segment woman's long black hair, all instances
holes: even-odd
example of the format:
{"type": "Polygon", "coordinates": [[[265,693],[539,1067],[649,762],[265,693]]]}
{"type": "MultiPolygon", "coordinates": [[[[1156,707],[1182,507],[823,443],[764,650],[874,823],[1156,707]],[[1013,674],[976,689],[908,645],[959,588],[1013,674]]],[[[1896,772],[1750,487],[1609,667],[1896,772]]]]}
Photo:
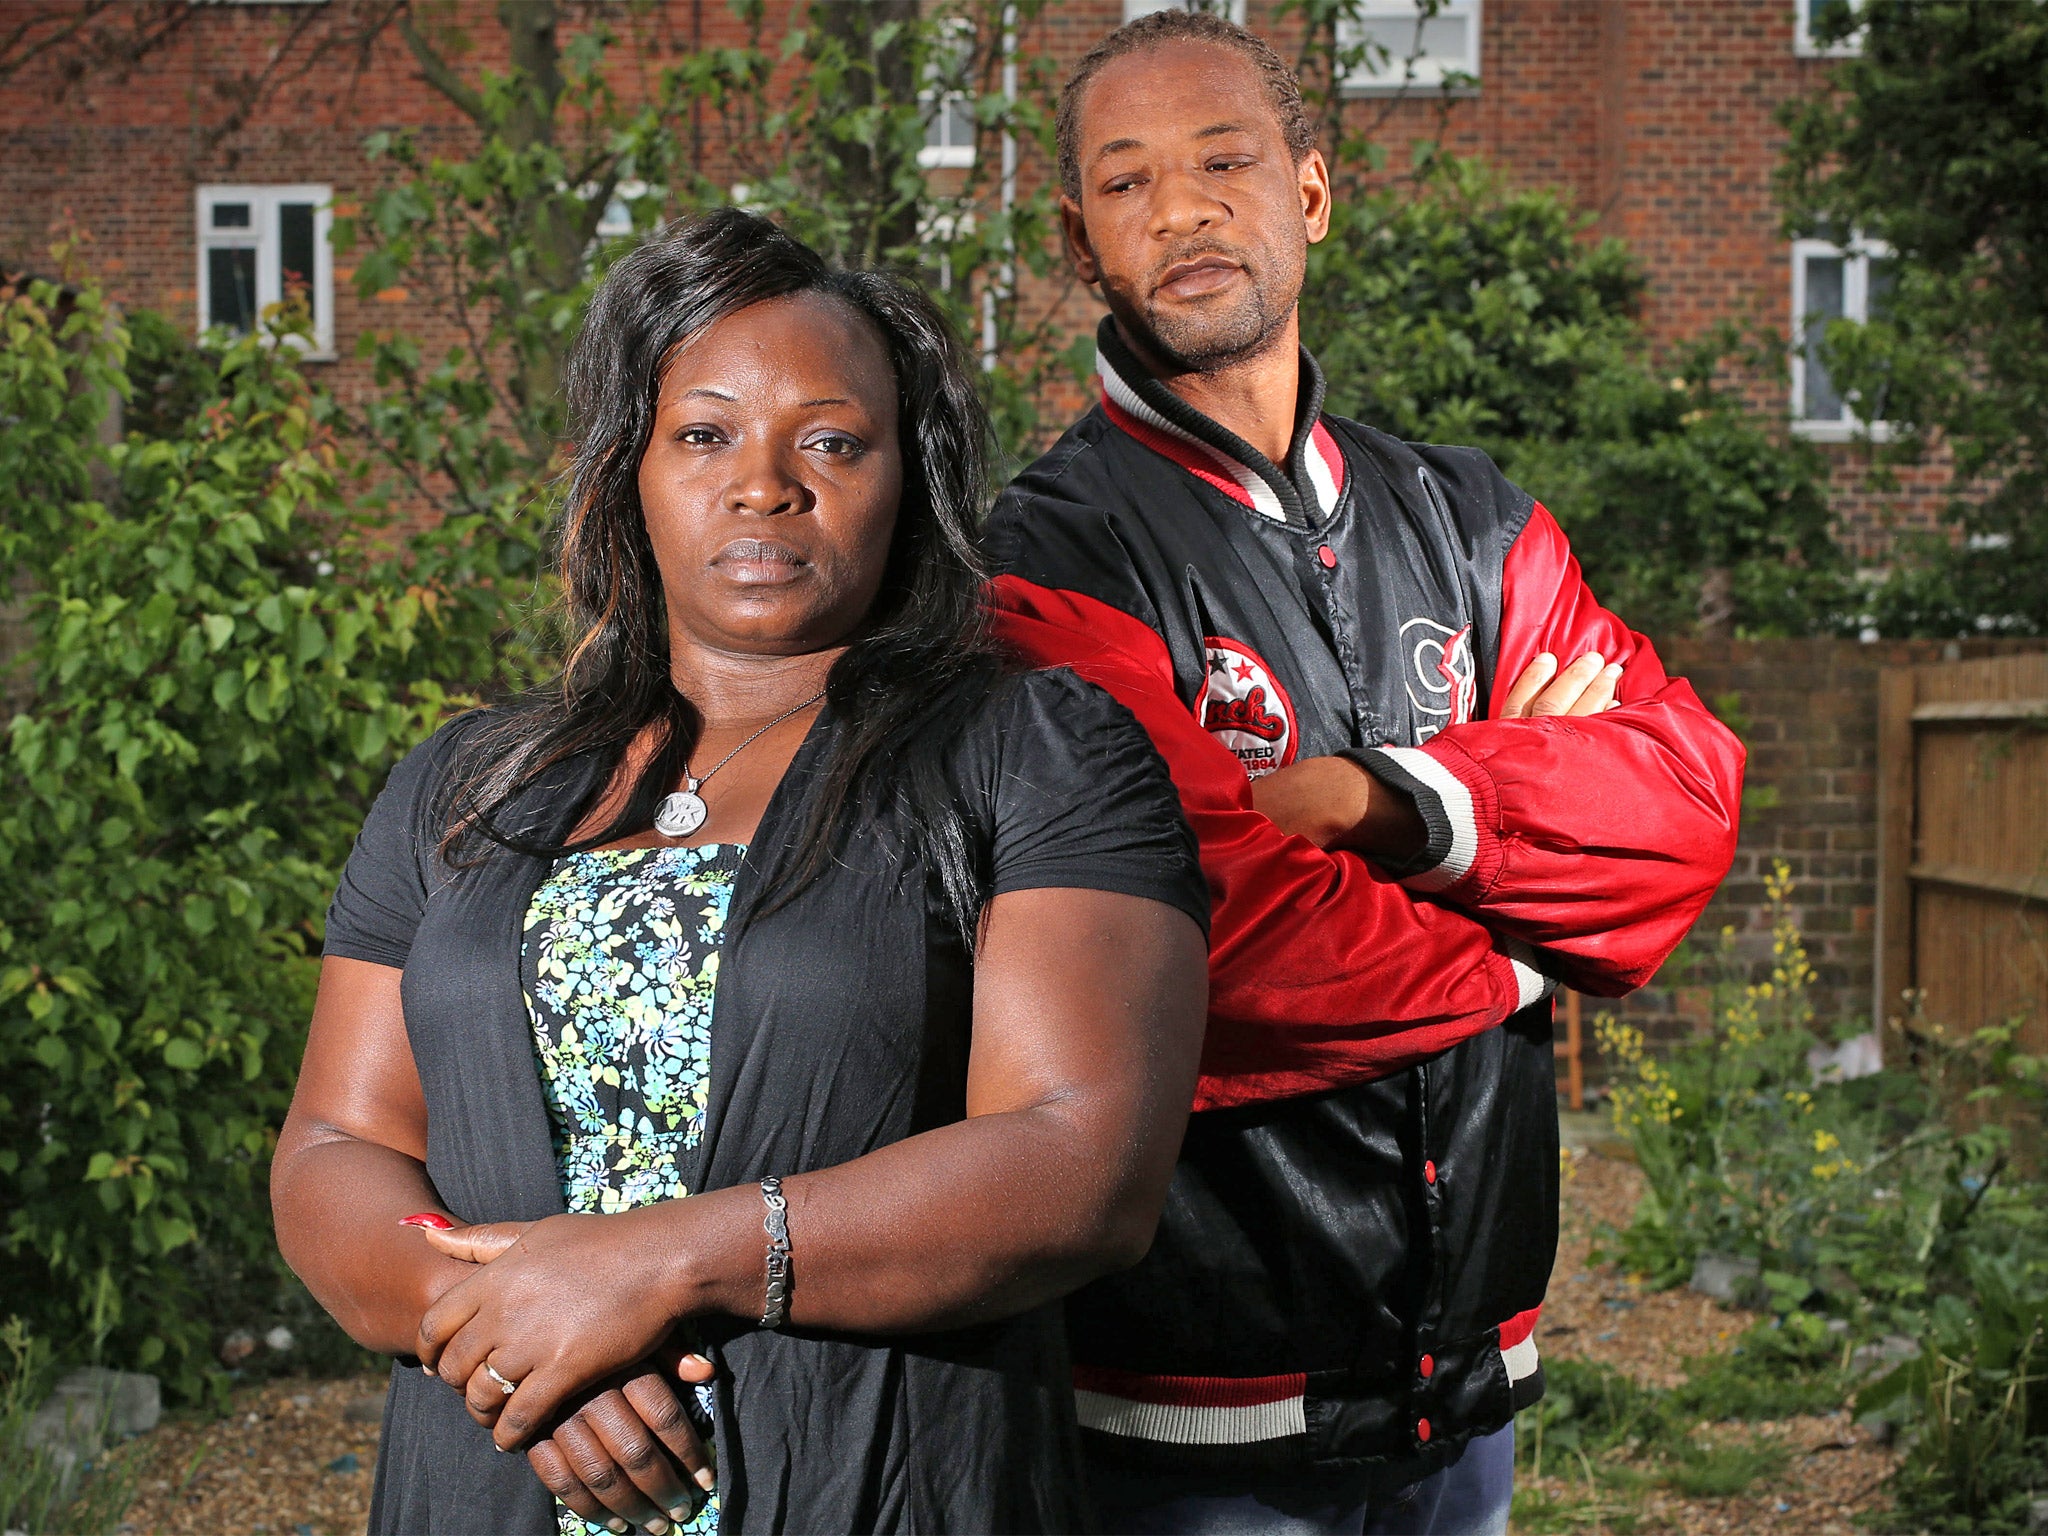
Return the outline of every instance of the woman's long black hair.
{"type": "Polygon", "coordinates": [[[466,743],[447,844],[465,862],[473,834],[522,852],[551,856],[600,845],[644,829],[686,769],[702,720],[673,683],[663,587],[638,496],[638,468],[650,439],[664,368],[679,347],[718,321],[763,301],[805,294],[829,295],[866,317],[883,339],[897,384],[904,487],[882,586],[866,619],[828,675],[827,700],[840,725],[823,765],[794,875],[763,907],[780,906],[824,869],[839,829],[865,816],[900,815],[939,878],[951,916],[970,945],[982,902],[971,840],[944,765],[947,751],[1001,674],[984,632],[975,536],[988,477],[990,428],[967,362],[946,320],[922,292],[880,273],[833,271],[816,252],[760,217],[725,209],[656,234],[619,262],[603,282],[569,357],[565,384],[575,447],[559,561],[573,642],[557,680],[501,709],[466,743]],[[539,845],[501,828],[499,814],[539,778],[568,759],[594,753],[609,784],[632,741],[651,727],[657,744],[612,822],[575,844],[539,845]]]}

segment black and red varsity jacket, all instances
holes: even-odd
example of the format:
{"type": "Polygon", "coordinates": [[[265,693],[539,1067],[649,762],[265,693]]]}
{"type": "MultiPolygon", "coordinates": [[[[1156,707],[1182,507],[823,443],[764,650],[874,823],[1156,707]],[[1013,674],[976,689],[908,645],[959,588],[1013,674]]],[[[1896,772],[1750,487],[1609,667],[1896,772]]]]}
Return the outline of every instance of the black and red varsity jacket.
{"type": "Polygon", "coordinates": [[[1147,728],[1170,768],[1199,841],[1212,896],[1211,1012],[1196,1106],[1154,1246],[1141,1264],[1079,1292],[1068,1309],[1081,1423],[1106,1445],[1154,1465],[1445,1456],[1542,1393],[1532,1331],[1555,1254],[1559,1167],[1549,993],[1555,981],[1613,996],[1646,982],[1695,919],[1732,862],[1744,755],[1737,741],[1586,587],[1555,520],[1477,450],[1412,445],[1322,411],[1323,377],[1307,354],[1290,462],[1278,466],[1145,374],[1105,319],[1098,344],[1103,399],[999,498],[987,531],[998,633],[1030,661],[1069,666],[1115,694],[1147,728]],[[1302,757],[1360,750],[1373,773],[1412,792],[1432,835],[1426,856],[1398,871],[1286,835],[1252,808],[1251,779],[1302,757]],[[1567,661],[1591,649],[1624,666],[1617,708],[1594,717],[1495,721],[1505,691],[1539,651],[1567,661]]]}

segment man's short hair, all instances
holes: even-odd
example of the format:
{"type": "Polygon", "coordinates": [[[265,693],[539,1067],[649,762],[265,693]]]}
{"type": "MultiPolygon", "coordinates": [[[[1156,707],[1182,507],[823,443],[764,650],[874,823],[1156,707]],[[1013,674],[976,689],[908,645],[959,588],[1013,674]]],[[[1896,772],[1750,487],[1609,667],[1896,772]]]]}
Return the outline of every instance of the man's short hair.
{"type": "Polygon", "coordinates": [[[1080,99],[1095,74],[1112,60],[1161,45],[1182,42],[1209,43],[1230,49],[1248,58],[1259,72],[1287,145],[1297,165],[1316,145],[1316,131],[1308,116],[1295,74],[1271,46],[1249,31],[1214,13],[1174,8],[1147,13],[1108,34],[1082,58],[1062,88],[1056,111],[1058,166],[1063,193],[1078,202],[1081,195],[1079,128],[1080,99]]]}

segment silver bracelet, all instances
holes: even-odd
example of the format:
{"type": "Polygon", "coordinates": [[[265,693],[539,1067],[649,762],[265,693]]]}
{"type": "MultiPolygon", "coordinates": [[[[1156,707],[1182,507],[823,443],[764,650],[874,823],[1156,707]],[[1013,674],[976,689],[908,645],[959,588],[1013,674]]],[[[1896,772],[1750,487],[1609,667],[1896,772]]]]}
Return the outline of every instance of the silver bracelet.
{"type": "Polygon", "coordinates": [[[787,1223],[787,1203],[778,1177],[771,1176],[762,1180],[760,1185],[765,1208],[764,1229],[769,1241],[766,1256],[766,1294],[760,1326],[765,1329],[779,1329],[785,1324],[792,1287],[791,1252],[787,1223]]]}

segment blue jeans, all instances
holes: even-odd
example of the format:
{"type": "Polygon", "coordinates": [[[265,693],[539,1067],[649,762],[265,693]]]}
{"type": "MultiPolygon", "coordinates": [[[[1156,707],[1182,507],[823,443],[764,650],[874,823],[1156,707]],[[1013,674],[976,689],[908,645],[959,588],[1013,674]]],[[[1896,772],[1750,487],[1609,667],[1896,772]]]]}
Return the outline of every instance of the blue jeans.
{"type": "Polygon", "coordinates": [[[1514,1470],[1513,1423],[1491,1434],[1473,1438],[1458,1461],[1418,1480],[1395,1464],[1356,1471],[1298,1474],[1249,1473],[1235,1484],[1214,1479],[1195,1492],[1190,1479],[1129,1471],[1094,1453],[1089,1458],[1088,1478],[1100,1525],[1106,1536],[1506,1536],[1514,1470]]]}

